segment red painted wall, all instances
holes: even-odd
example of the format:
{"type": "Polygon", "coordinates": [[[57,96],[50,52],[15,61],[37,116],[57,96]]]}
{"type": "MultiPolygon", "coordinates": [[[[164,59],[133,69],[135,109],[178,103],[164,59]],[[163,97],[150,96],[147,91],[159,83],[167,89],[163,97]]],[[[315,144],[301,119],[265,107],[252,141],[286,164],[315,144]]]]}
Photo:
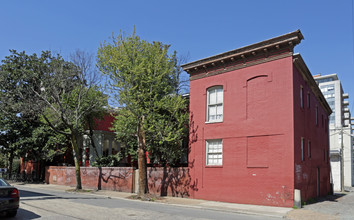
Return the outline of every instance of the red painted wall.
{"type": "MultiPolygon", "coordinates": [[[[133,192],[133,173],[134,171],[132,167],[103,167],[100,169],[96,167],[81,167],[81,179],[83,188],[109,190],[128,192],[133,192]]],[[[161,196],[188,197],[190,178],[188,168],[184,167],[150,167],[147,169],[148,175],[148,181],[149,193],[161,196]]],[[[47,184],[65,185],[75,187],[76,185],[75,167],[57,166],[50,166],[46,168],[45,180],[47,184]]]]}
{"type": "Polygon", "coordinates": [[[185,197],[189,197],[189,189],[190,179],[188,169],[187,167],[151,167],[147,169],[149,193],[161,196],[185,197]]]}
{"type": "Polygon", "coordinates": [[[99,120],[95,119],[95,121],[96,125],[94,130],[99,130],[113,132],[109,129],[112,127],[112,124],[114,120],[114,118],[111,114],[107,114],[107,116],[106,114],[102,120],[99,120]]]}
{"type": "Polygon", "coordinates": [[[292,56],[281,59],[191,81],[190,86],[190,148],[189,161],[191,181],[190,194],[192,198],[241,203],[293,207],[294,176],[293,104],[293,84],[292,80],[293,70],[292,56]],[[224,90],[223,113],[223,123],[206,123],[206,114],[207,88],[221,84],[224,90]],[[207,139],[223,139],[223,166],[206,166],[206,143],[207,139]]]}
{"type": "MultiPolygon", "coordinates": [[[[96,167],[81,167],[81,179],[83,188],[96,189],[110,190],[126,192],[132,192],[133,182],[133,168],[129,167],[104,167],[100,169],[96,167]]],[[[64,185],[76,187],[76,180],[75,167],[48,166],[50,167],[46,167],[46,183],[49,184],[64,185]]]]}
{"type": "Polygon", "coordinates": [[[329,151],[328,120],[328,116],[315,97],[308,85],[301,76],[298,70],[294,66],[294,73],[293,77],[294,81],[294,132],[294,146],[295,174],[294,178],[295,182],[295,188],[301,190],[301,197],[303,201],[307,201],[308,199],[317,197],[317,172],[319,172],[318,180],[319,190],[319,195],[322,196],[328,195],[330,191],[330,174],[329,151]],[[300,88],[303,88],[304,99],[303,100],[304,104],[302,109],[300,103],[300,88]],[[304,138],[304,160],[302,160],[301,153],[301,138],[304,138]],[[318,108],[318,125],[316,125],[316,105],[318,108]],[[310,156],[309,158],[308,141],[310,141],[311,149],[310,156]],[[307,100],[308,93],[310,96],[310,104],[308,108],[307,100]]]}
{"type": "Polygon", "coordinates": [[[24,171],[25,174],[27,179],[29,179],[34,178],[33,173],[34,171],[37,177],[41,174],[38,173],[40,169],[39,170],[40,164],[41,163],[30,161],[26,161],[22,158],[21,157],[20,164],[21,175],[22,175],[24,171]]]}

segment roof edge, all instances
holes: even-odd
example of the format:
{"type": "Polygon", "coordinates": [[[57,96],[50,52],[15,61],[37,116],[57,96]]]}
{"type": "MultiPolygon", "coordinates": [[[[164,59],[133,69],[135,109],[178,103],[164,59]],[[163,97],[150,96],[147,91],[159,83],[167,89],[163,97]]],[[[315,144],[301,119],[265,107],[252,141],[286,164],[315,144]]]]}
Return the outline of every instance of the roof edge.
{"type": "Polygon", "coordinates": [[[336,73],[332,73],[334,74],[321,75],[317,75],[313,77],[317,79],[329,78],[333,77],[335,80],[339,80],[339,79],[336,73]]]}
{"type": "Polygon", "coordinates": [[[226,59],[233,59],[238,56],[244,56],[250,53],[256,53],[256,51],[267,52],[267,49],[271,47],[276,47],[278,50],[280,46],[285,47],[289,47],[293,48],[293,47],[301,42],[304,38],[300,30],[295,30],[297,31],[292,32],[276,37],[243,47],[212,56],[188,63],[181,65],[184,70],[188,72],[188,70],[199,67],[205,65],[220,61],[222,62],[226,59]]]}
{"type": "Polygon", "coordinates": [[[304,61],[301,55],[297,53],[298,54],[293,54],[293,62],[294,64],[302,75],[304,79],[308,84],[311,89],[317,98],[317,99],[321,105],[327,113],[329,116],[332,112],[332,111],[330,107],[319,88],[310,71],[304,61]]]}

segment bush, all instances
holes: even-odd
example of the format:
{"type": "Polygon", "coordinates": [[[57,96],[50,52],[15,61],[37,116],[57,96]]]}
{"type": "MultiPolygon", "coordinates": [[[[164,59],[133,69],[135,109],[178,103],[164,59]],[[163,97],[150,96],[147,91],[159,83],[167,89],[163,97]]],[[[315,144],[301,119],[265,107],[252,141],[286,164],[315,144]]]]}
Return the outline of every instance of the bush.
{"type": "Polygon", "coordinates": [[[122,158],[122,155],[119,151],[117,154],[113,155],[111,155],[104,157],[97,158],[95,162],[93,162],[92,166],[97,167],[118,167],[119,165],[119,163],[122,158]]]}

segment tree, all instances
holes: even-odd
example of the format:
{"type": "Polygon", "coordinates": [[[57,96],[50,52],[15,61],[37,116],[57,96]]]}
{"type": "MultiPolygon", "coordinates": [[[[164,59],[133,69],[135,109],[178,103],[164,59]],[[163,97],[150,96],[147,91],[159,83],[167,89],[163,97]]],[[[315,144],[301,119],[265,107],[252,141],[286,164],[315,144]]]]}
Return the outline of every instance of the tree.
{"type": "Polygon", "coordinates": [[[160,42],[149,43],[133,33],[130,37],[120,33],[111,43],[103,43],[98,51],[98,65],[102,73],[110,76],[112,89],[117,91],[117,99],[122,108],[118,111],[114,127],[118,139],[129,147],[130,153],[138,155],[139,180],[139,196],[143,196],[148,191],[147,186],[146,151],[149,151],[150,157],[155,158],[164,163],[168,162],[180,157],[183,135],[187,131],[188,117],[186,100],[177,94],[178,90],[178,72],[176,68],[176,53],[171,55],[168,53],[169,45],[165,45],[160,42]]]}
{"type": "Polygon", "coordinates": [[[24,98],[18,95],[17,96],[17,91],[21,90],[19,85],[23,85],[21,78],[18,74],[10,75],[7,72],[3,71],[3,66],[0,66],[0,152],[7,158],[8,176],[11,179],[13,161],[15,157],[20,155],[20,149],[22,141],[30,136],[30,132],[34,125],[33,125],[32,121],[27,120],[23,120],[21,112],[21,107],[18,103],[24,98]]]}
{"type": "Polygon", "coordinates": [[[0,89],[5,92],[1,97],[0,104],[9,106],[10,108],[24,119],[39,121],[50,127],[54,131],[70,139],[76,171],[76,178],[77,182],[76,189],[82,189],[81,182],[79,160],[79,150],[77,141],[80,136],[85,133],[87,125],[87,119],[98,113],[104,111],[103,107],[107,104],[106,96],[101,92],[98,85],[87,76],[92,73],[72,62],[65,61],[60,55],[52,55],[50,51],[43,52],[39,58],[36,54],[28,55],[23,52],[19,53],[13,50],[11,55],[2,61],[1,74],[2,83],[8,83],[12,86],[5,86],[0,89]]]}
{"type": "Polygon", "coordinates": [[[39,122],[30,127],[30,129],[28,132],[28,136],[24,138],[21,138],[17,145],[16,149],[17,155],[24,159],[22,161],[30,161],[39,163],[39,168],[35,177],[41,180],[45,180],[45,166],[46,162],[51,162],[57,156],[64,155],[70,145],[70,140],[67,136],[55,132],[45,123],[41,123],[39,122]]]}
{"type": "Polygon", "coordinates": [[[1,154],[5,156],[7,158],[8,178],[11,178],[12,173],[13,161],[18,152],[17,150],[18,144],[21,140],[21,139],[26,138],[28,129],[28,124],[20,120],[19,120],[15,117],[9,117],[9,115],[2,115],[1,119],[0,120],[0,150],[1,154]]]}
{"type": "MultiPolygon", "coordinates": [[[[15,96],[9,96],[8,93],[12,93],[16,86],[10,86],[11,82],[15,84],[20,82],[13,77],[10,77],[7,72],[1,70],[0,79],[1,84],[0,97],[0,110],[0,152],[7,158],[9,171],[8,175],[11,179],[12,164],[14,157],[21,157],[25,160],[30,160],[39,162],[44,169],[44,163],[53,159],[54,156],[62,154],[65,152],[67,144],[66,137],[60,134],[56,134],[46,125],[39,121],[33,119],[33,117],[24,117],[26,111],[20,110],[20,108],[16,109],[15,105],[20,106],[21,99],[15,96]]],[[[42,178],[44,179],[44,171],[40,174],[43,174],[42,178]]]]}

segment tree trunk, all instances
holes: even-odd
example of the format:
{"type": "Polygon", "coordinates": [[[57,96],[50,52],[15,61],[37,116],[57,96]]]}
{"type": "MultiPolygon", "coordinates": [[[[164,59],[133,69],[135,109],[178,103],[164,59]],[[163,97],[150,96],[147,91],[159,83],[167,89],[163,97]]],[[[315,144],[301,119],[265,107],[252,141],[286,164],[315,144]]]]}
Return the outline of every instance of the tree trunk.
{"type": "Polygon", "coordinates": [[[39,175],[38,173],[39,177],[38,176],[39,180],[40,181],[42,182],[45,181],[45,160],[40,160],[39,169],[39,175]]]}
{"type": "Polygon", "coordinates": [[[76,190],[82,189],[81,180],[80,170],[79,159],[79,151],[77,143],[77,134],[76,132],[72,132],[71,140],[72,144],[73,155],[74,159],[76,174],[76,190]]]}
{"type": "Polygon", "coordinates": [[[95,144],[94,139],[94,135],[93,130],[90,119],[86,119],[88,120],[89,130],[89,135],[92,147],[95,150],[96,158],[100,158],[100,154],[99,156],[98,151],[95,144]]]}
{"type": "Polygon", "coordinates": [[[144,128],[143,129],[144,121],[144,116],[142,116],[141,121],[138,125],[137,129],[138,137],[138,158],[139,178],[139,189],[138,196],[142,197],[148,192],[147,183],[147,179],[146,160],[146,153],[145,155],[146,149],[146,144],[144,128]]]}
{"type": "Polygon", "coordinates": [[[8,172],[7,170],[8,174],[8,179],[11,179],[12,175],[13,163],[14,154],[12,149],[11,149],[9,157],[8,172]]]}

